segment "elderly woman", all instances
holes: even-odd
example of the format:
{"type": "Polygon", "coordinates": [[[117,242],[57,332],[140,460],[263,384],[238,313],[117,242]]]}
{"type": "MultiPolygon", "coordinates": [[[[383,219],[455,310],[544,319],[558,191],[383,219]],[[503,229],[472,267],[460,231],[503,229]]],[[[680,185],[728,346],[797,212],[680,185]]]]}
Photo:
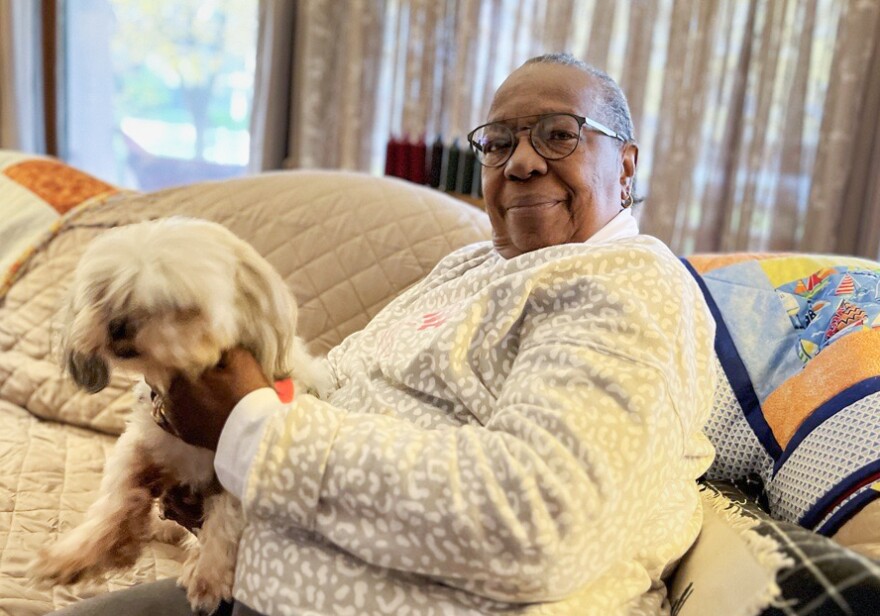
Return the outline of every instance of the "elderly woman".
{"type": "MultiPolygon", "coordinates": [[[[695,480],[708,468],[714,452],[700,429],[709,412],[714,387],[713,322],[693,281],[665,245],[639,233],[630,209],[638,151],[625,98],[609,76],[564,54],[532,58],[498,88],[486,122],[468,136],[483,170],[484,191],[494,242],[466,247],[443,259],[429,276],[391,303],[364,329],[330,352],[328,359],[338,386],[325,400],[299,393],[291,404],[281,404],[247,351],[232,350],[224,363],[193,383],[180,378],[172,386],[170,422],[185,440],[217,451],[215,466],[221,484],[241,499],[248,517],[236,574],[234,613],[291,614],[666,614],[670,610],[663,579],[696,538],[702,518],[695,480]],[[175,416],[174,406],[201,406],[203,413],[175,416]]],[[[138,613],[135,604],[166,613],[188,613],[181,592],[161,594],[162,584],[78,605],[69,614],[138,613]]]]}

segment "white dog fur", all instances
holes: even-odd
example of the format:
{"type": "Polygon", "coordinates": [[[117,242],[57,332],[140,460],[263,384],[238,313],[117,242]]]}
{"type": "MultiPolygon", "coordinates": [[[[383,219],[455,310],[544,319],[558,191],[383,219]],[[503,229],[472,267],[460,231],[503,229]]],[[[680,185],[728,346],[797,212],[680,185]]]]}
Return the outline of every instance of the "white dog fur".
{"type": "MultiPolygon", "coordinates": [[[[65,585],[100,576],[112,570],[131,566],[151,537],[174,538],[176,525],[159,523],[154,502],[167,488],[183,484],[197,493],[205,492],[215,480],[212,451],[188,445],[159,427],[154,420],[150,384],[163,396],[175,374],[182,373],[192,378],[217,363],[223,350],[242,345],[254,354],[269,379],[294,378],[296,391],[310,389],[322,393],[329,383],[323,363],[309,355],[302,340],[295,336],[297,306],[279,274],[250,246],[221,225],[200,220],[177,217],[119,227],[102,235],[87,248],[75,271],[61,343],[64,365],[78,385],[94,393],[106,387],[112,369],[134,371],[144,376],[134,388],[136,400],[125,432],[121,435],[107,461],[97,501],[87,511],[84,522],[39,554],[32,570],[38,579],[65,585]]],[[[240,503],[224,490],[205,499],[203,524],[196,540],[186,540],[187,557],[178,583],[184,587],[193,609],[210,612],[231,595],[237,546],[244,523],[240,503]]]]}

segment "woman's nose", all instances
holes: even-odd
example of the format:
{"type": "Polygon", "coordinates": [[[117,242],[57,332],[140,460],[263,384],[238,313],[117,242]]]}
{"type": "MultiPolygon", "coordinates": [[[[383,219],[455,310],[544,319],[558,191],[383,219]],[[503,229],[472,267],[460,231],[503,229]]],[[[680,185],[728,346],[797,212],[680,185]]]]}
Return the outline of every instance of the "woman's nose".
{"type": "Polygon", "coordinates": [[[531,142],[529,131],[523,131],[517,138],[516,146],[510,158],[505,165],[505,177],[511,180],[520,181],[526,180],[533,176],[546,174],[547,170],[547,162],[534,148],[531,142]]]}

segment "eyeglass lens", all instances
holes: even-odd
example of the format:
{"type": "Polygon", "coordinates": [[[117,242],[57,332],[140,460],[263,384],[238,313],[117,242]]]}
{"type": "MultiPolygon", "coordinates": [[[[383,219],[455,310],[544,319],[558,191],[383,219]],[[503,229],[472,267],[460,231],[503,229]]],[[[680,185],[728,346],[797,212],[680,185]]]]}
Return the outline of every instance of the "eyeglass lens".
{"type": "MultiPolygon", "coordinates": [[[[576,149],[579,140],[580,124],[575,117],[563,114],[542,117],[530,128],[530,137],[532,145],[539,154],[547,159],[554,160],[566,157],[576,149]]],[[[475,145],[476,154],[482,164],[489,166],[498,166],[506,162],[511,155],[517,142],[516,136],[512,128],[506,124],[499,122],[483,126],[474,133],[472,139],[475,145]]]]}

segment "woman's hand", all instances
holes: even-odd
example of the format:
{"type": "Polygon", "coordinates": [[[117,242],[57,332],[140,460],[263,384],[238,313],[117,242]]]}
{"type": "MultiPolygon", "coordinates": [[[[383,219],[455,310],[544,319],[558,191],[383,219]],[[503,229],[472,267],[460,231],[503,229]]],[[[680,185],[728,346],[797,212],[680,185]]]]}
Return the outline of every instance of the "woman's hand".
{"type": "Polygon", "coordinates": [[[169,431],[190,444],[215,451],[222,430],[230,413],[238,402],[250,392],[272,385],[262,373],[260,366],[250,352],[238,347],[225,352],[217,365],[207,370],[194,382],[179,374],[173,379],[168,390],[164,412],[169,431]]]}

